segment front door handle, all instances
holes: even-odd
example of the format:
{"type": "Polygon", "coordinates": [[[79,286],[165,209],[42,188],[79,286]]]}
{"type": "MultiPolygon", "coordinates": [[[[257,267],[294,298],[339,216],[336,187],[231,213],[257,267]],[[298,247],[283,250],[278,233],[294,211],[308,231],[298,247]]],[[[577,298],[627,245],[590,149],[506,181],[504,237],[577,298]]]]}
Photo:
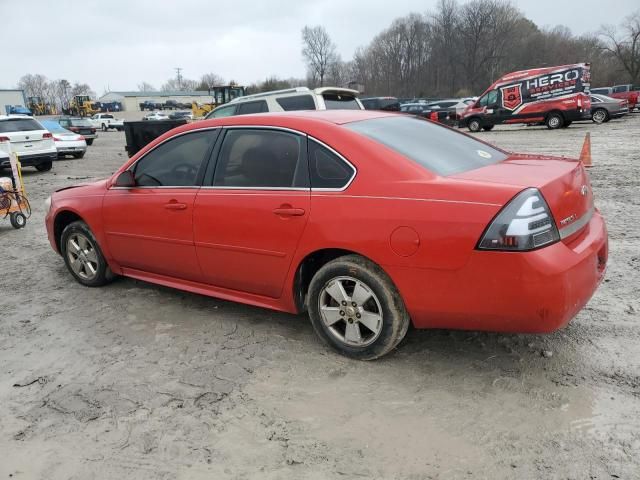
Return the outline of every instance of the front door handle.
{"type": "Polygon", "coordinates": [[[284,207],[280,207],[273,210],[273,213],[280,216],[302,216],[305,214],[305,210],[300,208],[286,207],[282,206],[284,207]]]}
{"type": "Polygon", "coordinates": [[[171,210],[183,210],[187,209],[187,205],[183,203],[174,202],[170,202],[170,203],[165,204],[165,208],[171,210]]]}

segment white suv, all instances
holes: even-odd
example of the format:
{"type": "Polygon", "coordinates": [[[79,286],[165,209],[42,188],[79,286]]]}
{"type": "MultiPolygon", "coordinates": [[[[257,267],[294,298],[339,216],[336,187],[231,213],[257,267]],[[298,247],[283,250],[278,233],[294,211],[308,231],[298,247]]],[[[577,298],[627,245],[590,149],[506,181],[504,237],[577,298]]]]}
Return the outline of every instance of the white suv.
{"type": "Polygon", "coordinates": [[[207,119],[255,113],[303,110],[365,109],[357,97],[359,92],[355,90],[335,87],[327,87],[312,89],[305,87],[298,87],[289,89],[255,94],[236,98],[230,102],[216,108],[205,117],[207,119]]]}
{"type": "Polygon", "coordinates": [[[0,115],[0,167],[10,167],[9,155],[11,151],[16,153],[22,166],[33,166],[39,171],[47,171],[51,169],[53,160],[57,158],[57,150],[51,133],[32,117],[24,115],[0,115]]]}

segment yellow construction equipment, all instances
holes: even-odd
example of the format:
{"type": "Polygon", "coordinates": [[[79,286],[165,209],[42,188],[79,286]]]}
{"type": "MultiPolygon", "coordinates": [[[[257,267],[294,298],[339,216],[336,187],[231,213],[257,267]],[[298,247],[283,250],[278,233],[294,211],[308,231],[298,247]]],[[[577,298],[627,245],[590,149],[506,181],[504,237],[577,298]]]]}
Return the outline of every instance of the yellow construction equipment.
{"type": "Polygon", "coordinates": [[[28,107],[31,111],[33,115],[45,115],[46,111],[46,108],[44,103],[42,97],[38,96],[28,97],[28,107]]]}
{"type": "Polygon", "coordinates": [[[245,95],[245,88],[234,84],[229,85],[213,87],[209,89],[209,93],[214,100],[210,103],[199,104],[196,100],[192,102],[192,111],[194,119],[198,118],[202,118],[218,106],[229,102],[234,99],[245,95]]]}
{"type": "Polygon", "coordinates": [[[96,113],[101,112],[97,105],[94,104],[91,99],[89,95],[76,95],[72,101],[70,102],[68,111],[70,115],[75,115],[83,117],[87,116],[91,116],[96,113]]]}

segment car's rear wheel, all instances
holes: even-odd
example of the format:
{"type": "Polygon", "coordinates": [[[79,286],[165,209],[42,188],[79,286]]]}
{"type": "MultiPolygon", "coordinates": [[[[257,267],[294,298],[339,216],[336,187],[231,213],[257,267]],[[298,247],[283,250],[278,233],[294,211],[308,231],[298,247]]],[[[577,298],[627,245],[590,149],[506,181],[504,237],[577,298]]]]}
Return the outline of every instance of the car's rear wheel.
{"type": "Polygon", "coordinates": [[[547,127],[550,129],[557,129],[562,127],[564,123],[564,119],[561,114],[560,114],[556,112],[551,112],[547,117],[545,122],[547,127]]]}
{"type": "Polygon", "coordinates": [[[106,261],[94,236],[85,222],[77,221],[66,226],[61,236],[60,245],[61,251],[66,265],[71,274],[75,277],[78,282],[86,286],[93,287],[101,286],[106,284],[113,280],[114,276],[106,261]]]}
{"type": "Polygon", "coordinates": [[[468,122],[467,124],[468,128],[471,132],[478,132],[481,130],[482,126],[480,119],[476,118],[471,118],[468,122]]]}
{"type": "Polygon", "coordinates": [[[49,171],[52,169],[52,165],[53,165],[52,161],[48,161],[46,162],[41,163],[37,165],[36,164],[36,169],[41,172],[49,171]]]}
{"type": "Polygon", "coordinates": [[[593,111],[592,112],[592,121],[598,124],[605,123],[608,119],[609,115],[606,109],[605,109],[600,108],[593,111]]]}
{"type": "Polygon", "coordinates": [[[314,276],[309,287],[308,298],[309,315],[314,329],[320,338],[336,351],[348,357],[363,360],[370,360],[378,358],[390,352],[405,336],[410,323],[410,319],[402,298],[388,275],[377,264],[357,255],[348,255],[336,259],[323,266],[314,276]]]}
{"type": "Polygon", "coordinates": [[[86,142],[88,146],[92,145],[94,140],[95,139],[86,139],[86,142]]]}

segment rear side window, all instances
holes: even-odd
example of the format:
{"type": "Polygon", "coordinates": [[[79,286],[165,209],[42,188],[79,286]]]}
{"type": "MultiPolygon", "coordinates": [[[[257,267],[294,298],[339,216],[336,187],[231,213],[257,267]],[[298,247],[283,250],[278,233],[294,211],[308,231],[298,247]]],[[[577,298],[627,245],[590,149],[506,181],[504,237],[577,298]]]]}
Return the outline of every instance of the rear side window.
{"type": "Polygon", "coordinates": [[[340,94],[326,93],[322,95],[324,99],[326,108],[327,110],[340,109],[359,110],[361,108],[356,99],[356,98],[350,95],[340,94]]]}
{"type": "Polygon", "coordinates": [[[305,152],[306,144],[303,137],[291,133],[274,130],[244,129],[237,129],[226,132],[219,156],[214,176],[213,186],[243,189],[241,188],[308,188],[309,178],[305,152]]]}
{"type": "Polygon", "coordinates": [[[219,130],[206,130],[198,132],[188,133],[169,140],[159,146],[140,159],[133,168],[137,186],[156,187],[165,186],[184,187],[197,186],[197,177],[209,147],[219,134],[219,130]]]}
{"type": "Polygon", "coordinates": [[[312,140],[309,140],[309,166],[311,182],[311,187],[315,189],[342,189],[349,183],[355,172],[352,166],[348,164],[331,150],[312,140]]]}
{"type": "Polygon", "coordinates": [[[256,113],[269,112],[266,100],[265,102],[263,99],[262,101],[248,102],[239,104],[237,114],[240,115],[256,113]]]}
{"type": "Polygon", "coordinates": [[[312,110],[315,110],[316,108],[314,101],[311,95],[296,95],[298,96],[282,97],[276,99],[277,103],[282,107],[284,111],[312,110]]]}
{"type": "Polygon", "coordinates": [[[627,92],[628,90],[628,85],[624,85],[620,86],[615,86],[613,89],[613,93],[620,93],[627,92]]]}
{"type": "Polygon", "coordinates": [[[416,162],[435,174],[445,176],[467,171],[502,161],[508,157],[504,152],[474,139],[474,138],[416,117],[394,116],[360,121],[347,124],[344,126],[394,150],[407,158],[416,162]]]}
{"type": "Polygon", "coordinates": [[[0,133],[15,132],[29,131],[40,130],[45,130],[37,121],[27,118],[11,118],[0,122],[0,133]]]}
{"type": "Polygon", "coordinates": [[[595,89],[591,89],[591,93],[597,94],[601,94],[605,95],[609,94],[609,89],[607,88],[597,88],[595,89]]]}

